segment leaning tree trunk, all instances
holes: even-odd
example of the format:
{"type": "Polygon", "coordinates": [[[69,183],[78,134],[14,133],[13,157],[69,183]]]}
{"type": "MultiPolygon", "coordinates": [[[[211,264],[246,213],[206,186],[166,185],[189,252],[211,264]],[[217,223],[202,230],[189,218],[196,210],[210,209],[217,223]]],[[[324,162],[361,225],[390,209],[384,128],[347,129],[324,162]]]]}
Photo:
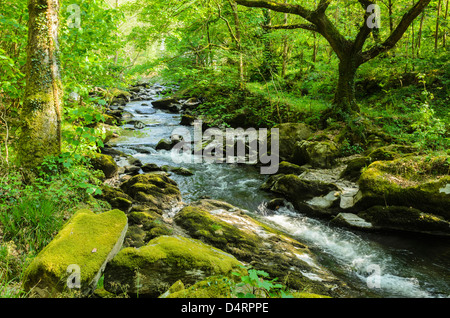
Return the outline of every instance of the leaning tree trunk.
{"type": "Polygon", "coordinates": [[[18,145],[18,159],[21,166],[26,170],[31,171],[44,161],[45,157],[59,154],[61,149],[61,117],[60,106],[62,95],[62,88],[59,68],[58,20],[59,0],[29,0],[28,6],[29,12],[26,76],[26,86],[21,118],[22,125],[18,145]]]}
{"type": "Polygon", "coordinates": [[[350,56],[341,59],[339,65],[339,77],[334,99],[334,108],[337,112],[352,113],[359,113],[359,107],[355,99],[355,78],[357,70],[359,65],[354,57],[350,56]]]}

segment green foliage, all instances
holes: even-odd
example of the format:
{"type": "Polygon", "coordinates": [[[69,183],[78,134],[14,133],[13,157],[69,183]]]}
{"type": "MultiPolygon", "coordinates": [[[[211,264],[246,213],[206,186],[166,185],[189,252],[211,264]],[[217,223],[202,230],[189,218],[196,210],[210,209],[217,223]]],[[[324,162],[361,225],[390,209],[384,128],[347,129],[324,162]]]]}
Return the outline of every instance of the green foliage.
{"type": "Polygon", "coordinates": [[[292,298],[292,296],[286,289],[286,287],[279,283],[276,283],[277,278],[269,280],[269,274],[265,271],[253,269],[250,266],[247,270],[248,275],[244,275],[241,273],[233,273],[234,275],[239,277],[241,281],[240,283],[236,284],[236,287],[241,287],[245,291],[237,291],[235,295],[239,298],[256,298],[260,297],[273,298],[292,298]]]}
{"type": "Polygon", "coordinates": [[[58,203],[51,200],[43,196],[22,198],[19,203],[7,211],[0,211],[0,221],[3,226],[5,240],[13,240],[19,245],[24,246],[32,253],[38,251],[48,244],[63,224],[63,218],[59,215],[61,211],[58,203]]]}
{"type": "Polygon", "coordinates": [[[340,151],[342,156],[350,156],[354,154],[359,154],[363,152],[364,150],[361,145],[357,143],[353,144],[352,145],[348,138],[345,138],[341,145],[341,147],[340,151]]]}

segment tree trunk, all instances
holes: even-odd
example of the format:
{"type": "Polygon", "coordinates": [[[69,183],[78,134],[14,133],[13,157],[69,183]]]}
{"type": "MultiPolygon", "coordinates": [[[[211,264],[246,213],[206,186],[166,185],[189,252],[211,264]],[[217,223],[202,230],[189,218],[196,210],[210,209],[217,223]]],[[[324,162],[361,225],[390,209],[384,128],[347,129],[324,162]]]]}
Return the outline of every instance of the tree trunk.
{"type": "Polygon", "coordinates": [[[26,171],[31,171],[43,162],[45,157],[60,154],[61,148],[61,116],[60,105],[62,97],[62,87],[59,66],[58,22],[59,0],[28,0],[29,13],[26,76],[26,86],[21,118],[22,125],[18,143],[18,161],[26,171]]]}
{"type": "MultiPolygon", "coordinates": [[[[444,17],[444,21],[447,21],[449,8],[449,0],[447,0],[446,3],[446,8],[444,17]]],[[[445,49],[446,45],[446,34],[447,30],[445,29],[444,28],[443,37],[443,46],[445,49]]]]}
{"type": "Polygon", "coordinates": [[[441,0],[438,1],[437,12],[436,24],[435,33],[435,46],[434,48],[436,52],[438,49],[439,30],[440,10],[441,12],[441,0]]]}
{"type": "Polygon", "coordinates": [[[340,60],[339,67],[339,75],[337,88],[336,90],[333,104],[336,111],[347,113],[355,113],[359,112],[359,107],[356,102],[355,97],[355,78],[357,70],[359,65],[356,61],[355,57],[350,55],[346,58],[340,60]]]}

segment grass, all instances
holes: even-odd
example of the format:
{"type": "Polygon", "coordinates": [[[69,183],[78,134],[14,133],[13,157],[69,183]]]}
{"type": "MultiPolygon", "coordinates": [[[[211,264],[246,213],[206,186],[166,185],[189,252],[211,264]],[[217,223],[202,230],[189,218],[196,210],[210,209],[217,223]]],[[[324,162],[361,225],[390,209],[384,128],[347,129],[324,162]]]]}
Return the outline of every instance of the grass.
{"type": "Polygon", "coordinates": [[[253,82],[246,85],[246,86],[251,93],[262,95],[266,99],[271,101],[272,105],[286,105],[289,110],[293,112],[297,112],[302,113],[309,115],[317,114],[325,110],[330,107],[330,103],[326,101],[318,99],[313,98],[308,95],[304,96],[300,96],[291,92],[284,91],[274,83],[265,84],[257,82],[253,82]]]}

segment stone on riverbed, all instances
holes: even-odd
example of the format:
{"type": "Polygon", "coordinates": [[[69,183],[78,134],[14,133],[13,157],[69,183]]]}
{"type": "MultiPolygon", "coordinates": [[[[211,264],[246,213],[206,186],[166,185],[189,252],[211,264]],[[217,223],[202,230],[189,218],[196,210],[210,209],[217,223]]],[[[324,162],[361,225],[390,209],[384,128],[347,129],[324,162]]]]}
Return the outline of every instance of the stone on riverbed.
{"type": "Polygon", "coordinates": [[[175,223],[193,237],[233,255],[239,260],[248,263],[257,269],[265,270],[272,277],[277,277],[282,281],[286,281],[288,286],[297,290],[307,290],[311,292],[326,295],[337,294],[345,290],[336,278],[317,263],[307,246],[277,231],[249,216],[242,210],[222,201],[204,199],[192,203],[180,211],[174,218],[175,223]]]}
{"type": "Polygon", "coordinates": [[[132,177],[120,185],[120,188],[134,199],[138,201],[143,202],[149,206],[159,209],[164,210],[172,208],[175,205],[181,202],[181,194],[176,182],[164,175],[156,173],[148,173],[144,174],[140,174],[132,177]]]}

